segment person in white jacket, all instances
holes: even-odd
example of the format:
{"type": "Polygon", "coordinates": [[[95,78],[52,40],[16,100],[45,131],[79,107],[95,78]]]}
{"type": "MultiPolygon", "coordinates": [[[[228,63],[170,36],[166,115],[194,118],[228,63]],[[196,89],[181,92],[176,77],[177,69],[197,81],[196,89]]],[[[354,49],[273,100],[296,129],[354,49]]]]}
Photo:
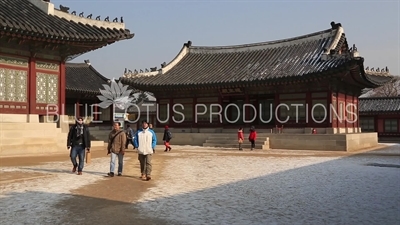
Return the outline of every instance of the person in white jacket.
{"type": "Polygon", "coordinates": [[[156,135],[153,130],[149,129],[149,125],[147,121],[145,120],[143,121],[142,122],[142,128],[137,131],[135,135],[134,142],[134,146],[138,151],[138,157],[140,164],[141,174],[141,178],[148,181],[151,180],[152,164],[152,156],[157,143],[157,139],[156,135]]]}

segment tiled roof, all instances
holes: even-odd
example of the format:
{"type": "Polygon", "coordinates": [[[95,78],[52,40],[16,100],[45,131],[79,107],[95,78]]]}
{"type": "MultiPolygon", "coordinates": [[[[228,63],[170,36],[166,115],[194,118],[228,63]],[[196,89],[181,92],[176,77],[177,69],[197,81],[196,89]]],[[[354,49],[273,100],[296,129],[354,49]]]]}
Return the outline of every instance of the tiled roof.
{"type": "Polygon", "coordinates": [[[359,112],[360,114],[376,112],[385,112],[390,113],[388,112],[399,113],[400,115],[400,96],[398,97],[386,97],[366,98],[359,98],[359,112]]]}
{"type": "MultiPolygon", "coordinates": [[[[53,14],[48,14],[36,5],[41,4],[44,6],[50,4],[54,7],[51,3],[46,3],[41,0],[34,0],[36,4],[33,4],[32,0],[0,0],[0,33],[6,32],[4,33],[16,34],[28,37],[36,37],[40,39],[47,39],[73,42],[74,41],[84,42],[109,41],[128,39],[132,38],[135,34],[131,34],[129,30],[122,28],[121,29],[113,28],[112,24],[109,26],[99,26],[100,22],[107,24],[107,22],[92,20],[93,21],[92,25],[80,22],[84,20],[86,21],[90,19],[76,16],[54,9],[53,14]]],[[[117,25],[123,25],[122,23],[117,25]]]]}
{"type": "MultiPolygon", "coordinates": [[[[364,73],[366,77],[367,80],[375,84],[382,85],[390,81],[394,78],[391,74],[390,76],[388,69],[383,69],[379,71],[372,71],[368,69],[368,66],[367,69],[364,69],[364,73]]],[[[380,68],[376,69],[379,70],[379,69],[380,68]]]]}
{"type": "MultiPolygon", "coordinates": [[[[326,71],[343,68],[347,65],[362,65],[363,59],[359,56],[356,48],[349,49],[343,29],[340,24],[331,23],[332,28],[330,29],[294,38],[276,41],[234,46],[216,47],[200,47],[192,46],[190,41],[185,45],[175,59],[158,71],[124,74],[122,81],[143,90],[150,90],[157,87],[171,87],[176,86],[197,87],[204,85],[241,84],[251,82],[262,82],[287,79],[303,79],[314,75],[319,76],[326,71]]],[[[373,82],[361,77],[368,85],[373,82]]],[[[369,77],[368,73],[363,76],[369,77]]]]}
{"type": "Polygon", "coordinates": [[[103,84],[109,85],[108,81],[109,79],[103,76],[90,65],[86,63],[66,63],[66,90],[69,91],[85,93],[100,94],[100,89],[104,89],[103,84]]]}

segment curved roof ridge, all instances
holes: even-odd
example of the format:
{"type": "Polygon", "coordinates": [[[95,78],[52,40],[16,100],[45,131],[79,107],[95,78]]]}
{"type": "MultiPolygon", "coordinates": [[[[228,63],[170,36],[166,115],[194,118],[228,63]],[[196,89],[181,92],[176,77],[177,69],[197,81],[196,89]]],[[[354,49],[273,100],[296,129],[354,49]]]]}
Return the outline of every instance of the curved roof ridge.
{"type": "Polygon", "coordinates": [[[87,65],[89,66],[89,70],[90,69],[95,73],[102,79],[107,82],[110,80],[112,80],[104,76],[99,72],[91,65],[87,65]]]}
{"type": "Polygon", "coordinates": [[[71,67],[88,67],[90,66],[86,63],[78,63],[70,62],[66,62],[65,65],[71,67]]]}
{"type": "Polygon", "coordinates": [[[304,41],[304,39],[312,38],[317,36],[318,38],[322,37],[318,35],[331,35],[332,33],[336,34],[337,29],[334,29],[330,28],[332,29],[328,29],[321,31],[315,32],[307,34],[289,38],[275,40],[245,44],[234,45],[218,46],[190,46],[190,50],[195,49],[201,49],[210,50],[214,49],[218,50],[223,49],[242,48],[255,47],[262,46],[271,45],[289,42],[295,41],[299,40],[304,41]]]}
{"type": "Polygon", "coordinates": [[[93,72],[103,80],[107,82],[109,79],[110,81],[110,79],[106,77],[99,72],[90,64],[83,62],[85,63],[77,63],[69,62],[65,64],[67,65],[65,66],[78,68],[85,67],[86,67],[93,71],[93,72]]]}
{"type": "Polygon", "coordinates": [[[382,99],[389,99],[387,100],[394,99],[400,99],[400,96],[391,96],[387,97],[359,97],[359,99],[366,100],[382,99]]]}

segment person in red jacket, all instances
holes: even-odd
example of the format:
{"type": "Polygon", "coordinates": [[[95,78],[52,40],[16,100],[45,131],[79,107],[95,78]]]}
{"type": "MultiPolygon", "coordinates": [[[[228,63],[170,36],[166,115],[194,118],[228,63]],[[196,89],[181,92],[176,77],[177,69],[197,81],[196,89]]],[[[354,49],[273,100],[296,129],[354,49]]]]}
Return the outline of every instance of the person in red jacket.
{"type": "Polygon", "coordinates": [[[257,133],[254,126],[251,126],[250,130],[249,139],[250,143],[251,141],[251,149],[252,151],[255,147],[255,142],[257,137],[257,133]]]}
{"type": "Polygon", "coordinates": [[[241,126],[238,131],[238,136],[239,150],[243,150],[242,148],[242,144],[244,140],[243,128],[241,126]]]}

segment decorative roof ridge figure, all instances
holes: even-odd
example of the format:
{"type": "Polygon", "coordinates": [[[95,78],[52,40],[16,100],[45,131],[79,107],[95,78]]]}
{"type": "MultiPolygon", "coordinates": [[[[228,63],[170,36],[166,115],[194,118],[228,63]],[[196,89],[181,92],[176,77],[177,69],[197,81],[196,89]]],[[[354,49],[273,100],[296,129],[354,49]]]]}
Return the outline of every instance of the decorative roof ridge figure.
{"type": "Polygon", "coordinates": [[[88,25],[112,29],[125,29],[125,25],[123,22],[123,17],[120,18],[120,22],[118,22],[118,17],[114,18],[112,22],[109,21],[109,17],[107,16],[104,21],[100,21],[100,15],[93,19],[92,18],[93,14],[89,14],[89,15],[85,17],[84,12],[80,12],[78,16],[75,10],[69,13],[70,8],[66,6],[60,4],[59,9],[55,8],[54,4],[49,1],[37,0],[28,0],[33,4],[40,9],[46,13],[46,14],[51,15],[71,21],[84,24],[88,24],[88,25]]]}
{"type": "Polygon", "coordinates": [[[387,76],[391,74],[390,73],[388,67],[386,66],[387,67],[380,69],[378,66],[376,69],[373,67],[371,68],[367,67],[364,69],[367,74],[383,76],[387,76]]]}
{"type": "Polygon", "coordinates": [[[138,77],[149,76],[154,76],[160,74],[162,71],[162,69],[157,70],[157,67],[151,67],[150,70],[146,68],[145,68],[144,72],[141,68],[138,73],[137,69],[133,70],[135,71],[129,70],[126,67],[123,75],[123,77],[128,78],[138,77]]]}

